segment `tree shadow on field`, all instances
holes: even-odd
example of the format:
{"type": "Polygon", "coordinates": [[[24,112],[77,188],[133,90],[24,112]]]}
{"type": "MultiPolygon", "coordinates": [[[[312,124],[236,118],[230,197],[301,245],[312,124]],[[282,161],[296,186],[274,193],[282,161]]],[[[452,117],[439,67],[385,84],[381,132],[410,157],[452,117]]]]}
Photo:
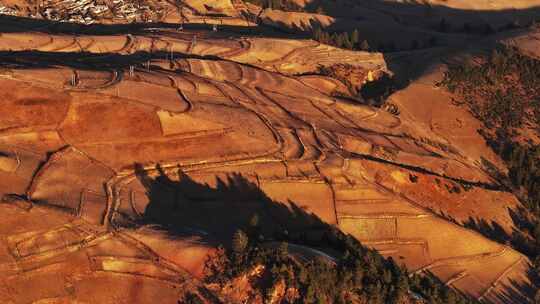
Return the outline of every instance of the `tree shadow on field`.
{"type": "Polygon", "coordinates": [[[207,60],[224,60],[218,57],[210,55],[195,55],[176,52],[156,51],[152,52],[144,51],[138,51],[128,55],[107,52],[101,53],[77,52],[58,52],[36,51],[31,50],[29,51],[0,51],[0,68],[23,69],[33,69],[63,67],[88,70],[97,70],[126,69],[130,66],[137,66],[141,68],[147,69],[146,64],[152,64],[152,61],[169,61],[171,56],[176,60],[187,58],[191,58],[207,60]]]}
{"type": "MultiPolygon", "coordinates": [[[[235,173],[228,174],[223,177],[215,177],[215,183],[200,182],[196,174],[189,176],[181,171],[166,173],[159,165],[154,175],[145,170],[139,165],[135,165],[137,178],[144,187],[149,200],[143,216],[138,224],[158,226],[173,237],[200,235],[203,241],[215,246],[220,245],[230,247],[233,234],[239,229],[244,230],[251,237],[263,236],[264,242],[285,241],[321,250],[335,256],[341,256],[346,249],[332,237],[336,228],[324,222],[316,215],[307,211],[292,201],[284,202],[275,201],[259,188],[256,178],[235,173]],[[253,226],[254,217],[258,218],[257,224],[253,226]]],[[[500,299],[505,303],[528,303],[534,294],[534,286],[512,280],[504,286],[503,291],[490,296],[500,299]]],[[[299,254],[309,258],[309,250],[300,249],[299,254]]],[[[535,274],[531,271],[527,274],[531,279],[535,274]]]]}
{"type": "Polygon", "coordinates": [[[539,246],[526,235],[522,232],[525,231],[533,232],[534,224],[530,218],[526,209],[521,206],[519,206],[513,209],[508,207],[508,211],[515,227],[510,233],[506,230],[498,223],[492,220],[491,222],[484,220],[486,219],[468,217],[470,218],[468,220],[463,222],[463,226],[478,232],[490,239],[502,244],[508,245],[525,255],[531,257],[537,256],[540,250],[539,246]]]}
{"type": "Polygon", "coordinates": [[[162,226],[172,235],[181,235],[195,231],[207,237],[211,243],[223,244],[228,245],[235,231],[239,229],[246,231],[254,228],[250,222],[257,218],[256,228],[260,234],[271,239],[278,239],[285,237],[307,242],[311,241],[324,245],[323,234],[330,231],[331,227],[314,214],[310,213],[291,201],[285,203],[274,201],[263,192],[254,182],[239,174],[233,173],[223,178],[216,177],[214,186],[196,181],[178,169],[178,179],[169,177],[161,167],[157,167],[157,176],[150,176],[140,165],[136,165],[136,174],[138,179],[144,187],[149,200],[141,224],[150,224],[162,226]]]}
{"type": "Polygon", "coordinates": [[[488,221],[483,218],[475,218],[470,216],[466,221],[459,221],[448,214],[431,210],[432,212],[437,214],[446,220],[477,232],[489,239],[498,243],[509,246],[529,257],[536,256],[540,248],[522,233],[523,230],[531,232],[534,226],[527,213],[527,211],[523,206],[519,206],[514,209],[508,207],[507,209],[515,227],[509,233],[504,227],[494,220],[488,221]]]}
{"type": "MultiPolygon", "coordinates": [[[[512,248],[529,257],[533,257],[538,255],[540,248],[537,244],[528,237],[522,233],[523,230],[531,232],[534,226],[527,213],[529,212],[522,206],[517,206],[515,209],[508,208],[508,212],[515,226],[510,233],[494,220],[490,222],[482,218],[476,218],[470,217],[465,221],[459,221],[447,214],[441,213],[439,215],[447,220],[459,225],[477,232],[489,239],[512,248]]],[[[539,274],[533,269],[535,268],[530,266],[525,276],[528,282],[519,282],[512,280],[503,284],[502,292],[493,295],[491,300],[502,303],[536,303],[532,300],[536,292],[540,287],[540,279],[539,274]]]]}

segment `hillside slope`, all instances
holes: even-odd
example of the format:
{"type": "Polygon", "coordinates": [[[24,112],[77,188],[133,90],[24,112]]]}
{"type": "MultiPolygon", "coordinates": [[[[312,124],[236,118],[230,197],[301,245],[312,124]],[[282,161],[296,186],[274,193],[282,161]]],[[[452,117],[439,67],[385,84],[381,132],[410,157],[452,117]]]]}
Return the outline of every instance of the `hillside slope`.
{"type": "MultiPolygon", "coordinates": [[[[306,261],[329,259],[341,267],[351,263],[373,258],[377,276],[392,271],[392,278],[384,281],[365,279],[358,299],[346,292],[344,296],[362,304],[369,289],[384,284],[387,296],[397,287],[410,303],[428,301],[433,294],[415,289],[412,275],[407,289],[396,285],[404,264],[410,274],[436,278],[460,294],[445,292],[444,299],[460,295],[488,303],[525,303],[532,300],[534,289],[531,260],[537,256],[519,245],[512,236],[518,235],[534,243],[535,232],[521,224],[531,216],[533,228],[539,225],[526,202],[531,189],[511,182],[517,166],[495,148],[487,135],[493,127],[468,104],[457,102],[463,95],[440,84],[466,59],[482,63],[499,42],[516,46],[526,56],[535,56],[537,29],[533,27],[491,34],[441,32],[413,22],[418,15],[412,14],[404,30],[449,38],[435,48],[428,46],[398,51],[358,50],[360,39],[348,49],[308,38],[303,27],[283,32],[264,26],[265,12],[240,1],[186,1],[177,6],[167,2],[136,4],[157,14],[154,21],[117,17],[115,9],[82,25],[29,13],[21,4],[6,2],[3,7],[19,7],[18,16],[0,16],[0,190],[3,215],[0,227],[0,300],[4,303],[154,303],[175,303],[193,298],[209,303],[232,302],[263,297],[260,290],[251,298],[245,295],[255,286],[247,278],[268,265],[250,264],[219,246],[234,247],[233,237],[255,217],[261,220],[245,257],[261,259],[260,248],[275,247],[276,242],[289,241],[291,258],[272,257],[293,270],[306,261]],[[213,274],[216,281],[209,283],[207,257],[217,255],[241,269],[236,273],[213,274]],[[237,282],[244,285],[244,295],[218,291],[237,282]],[[352,235],[356,252],[338,241],[352,235]],[[393,262],[383,262],[378,253],[393,262]]],[[[282,294],[301,287],[274,282],[282,294]]],[[[470,10],[449,3],[445,8],[466,14],[470,10]]],[[[534,15],[526,6],[515,14],[534,15]]],[[[60,20],[75,21],[69,11],[60,20]]],[[[390,33],[395,27],[381,27],[376,30],[390,33]]],[[[481,12],[498,19],[501,12],[481,12]]],[[[371,8],[388,4],[371,0],[371,8]]]]}

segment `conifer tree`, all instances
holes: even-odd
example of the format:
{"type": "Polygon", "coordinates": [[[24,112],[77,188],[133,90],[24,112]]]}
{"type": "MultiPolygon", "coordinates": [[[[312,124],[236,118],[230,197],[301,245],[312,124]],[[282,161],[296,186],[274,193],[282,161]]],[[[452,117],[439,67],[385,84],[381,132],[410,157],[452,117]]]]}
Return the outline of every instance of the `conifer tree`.
{"type": "Polygon", "coordinates": [[[281,258],[285,258],[288,254],[288,244],[285,242],[281,242],[278,248],[278,254],[280,257],[281,258]]]}
{"type": "Polygon", "coordinates": [[[338,34],[334,33],[332,33],[330,41],[332,42],[329,44],[332,44],[340,48],[343,43],[342,36],[338,34]]]}
{"type": "Polygon", "coordinates": [[[353,47],[353,45],[349,38],[349,34],[348,36],[347,32],[343,32],[341,36],[343,38],[341,38],[343,42],[342,43],[342,47],[348,49],[352,49],[353,47]]]}
{"type": "Polygon", "coordinates": [[[232,241],[232,248],[235,254],[243,254],[245,251],[248,245],[248,237],[242,230],[238,230],[234,233],[232,241]]]}
{"type": "Polygon", "coordinates": [[[359,42],[359,33],[357,29],[356,29],[352,32],[351,36],[351,40],[350,38],[352,44],[354,45],[352,46],[357,46],[357,45],[359,42]]]}
{"type": "Polygon", "coordinates": [[[370,47],[368,42],[367,40],[363,40],[360,45],[360,49],[364,51],[370,51],[370,47]]]}
{"type": "Polygon", "coordinates": [[[316,26],[313,31],[313,36],[314,40],[321,42],[322,38],[322,31],[320,27],[316,26]]]}

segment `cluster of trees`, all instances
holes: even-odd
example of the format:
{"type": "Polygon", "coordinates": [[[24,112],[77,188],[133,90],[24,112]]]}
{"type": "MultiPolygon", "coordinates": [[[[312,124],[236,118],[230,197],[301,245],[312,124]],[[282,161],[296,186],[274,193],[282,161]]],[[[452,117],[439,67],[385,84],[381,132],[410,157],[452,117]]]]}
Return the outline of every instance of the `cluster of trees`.
{"type": "Polygon", "coordinates": [[[313,39],[322,43],[345,49],[367,51],[392,52],[408,50],[414,50],[422,48],[434,47],[437,46],[437,40],[435,35],[424,41],[412,40],[410,46],[403,47],[399,47],[394,43],[390,41],[385,43],[381,42],[378,43],[369,41],[361,38],[358,30],[356,29],[350,32],[328,32],[316,26],[311,34],[313,39]]]}
{"type": "Polygon", "coordinates": [[[351,32],[331,33],[325,31],[318,27],[313,30],[313,39],[322,43],[335,46],[341,48],[353,50],[357,50],[370,51],[371,48],[367,40],[360,40],[360,36],[358,30],[355,30],[351,32]]]}
{"type": "Polygon", "coordinates": [[[332,96],[347,97],[351,97],[358,96],[359,90],[360,88],[358,84],[353,84],[350,78],[351,74],[356,73],[354,72],[360,68],[354,66],[350,64],[333,64],[335,65],[327,66],[319,65],[317,68],[317,74],[327,76],[338,80],[347,86],[350,96],[342,96],[338,93],[333,93],[332,96]]]}
{"type": "Polygon", "coordinates": [[[495,152],[504,160],[509,170],[505,183],[521,200],[526,210],[519,213],[515,220],[515,224],[519,231],[515,231],[509,240],[513,246],[533,260],[540,274],[540,146],[519,137],[523,128],[533,128],[540,135],[540,61],[523,55],[516,49],[512,47],[502,47],[492,52],[485,60],[475,64],[451,65],[441,84],[460,97],[459,103],[466,104],[474,115],[485,124],[487,128],[481,132],[495,152]]]}
{"type": "Polygon", "coordinates": [[[241,275],[249,272],[257,266],[263,265],[265,270],[266,284],[255,284],[267,298],[271,297],[276,282],[285,282],[286,286],[297,290],[297,296],[287,303],[370,303],[374,304],[407,303],[415,295],[429,303],[462,304],[475,303],[474,301],[450,289],[430,275],[412,275],[403,267],[398,266],[391,258],[386,259],[374,250],[364,247],[352,236],[344,234],[334,227],[327,225],[318,241],[299,235],[295,237],[288,233],[275,234],[272,240],[280,242],[278,246],[265,246],[268,239],[260,234],[255,224],[250,226],[245,231],[239,230],[233,236],[231,249],[220,249],[217,254],[206,262],[207,280],[212,283],[224,284],[241,275]],[[328,248],[337,255],[335,261],[320,257],[305,262],[289,253],[289,243],[328,248]]]}
{"type": "Polygon", "coordinates": [[[540,145],[526,145],[507,137],[502,137],[500,132],[497,137],[487,140],[493,148],[501,157],[505,162],[509,170],[508,178],[511,186],[525,208],[525,210],[519,210],[514,217],[514,224],[517,229],[512,234],[506,241],[516,249],[529,257],[533,264],[535,271],[531,272],[532,288],[536,288],[536,293],[534,299],[534,303],[540,303],[540,290],[537,285],[540,280],[540,145]]]}
{"type": "Polygon", "coordinates": [[[443,80],[439,85],[445,86],[453,93],[457,93],[461,98],[460,102],[466,104],[474,115],[486,124],[489,129],[496,130],[505,135],[501,138],[516,135],[516,130],[526,124],[532,124],[538,127],[540,120],[540,61],[523,55],[513,47],[502,47],[495,51],[484,61],[476,64],[470,63],[450,66],[443,80]]]}
{"type": "MultiPolygon", "coordinates": [[[[535,212],[540,219],[540,146],[524,146],[514,143],[506,143],[499,152],[500,154],[507,163],[509,168],[509,176],[512,182],[515,187],[523,187],[527,194],[527,198],[526,203],[529,209],[535,212]]],[[[538,238],[540,241],[540,229],[535,229],[538,230],[538,238]]]]}
{"type": "Polygon", "coordinates": [[[533,260],[538,271],[540,274],[540,145],[524,145],[506,138],[497,137],[497,140],[490,140],[490,144],[505,162],[509,170],[508,176],[510,184],[514,191],[521,200],[528,211],[527,214],[521,214],[522,218],[515,224],[521,231],[513,235],[512,244],[523,253],[527,255],[533,260]]]}

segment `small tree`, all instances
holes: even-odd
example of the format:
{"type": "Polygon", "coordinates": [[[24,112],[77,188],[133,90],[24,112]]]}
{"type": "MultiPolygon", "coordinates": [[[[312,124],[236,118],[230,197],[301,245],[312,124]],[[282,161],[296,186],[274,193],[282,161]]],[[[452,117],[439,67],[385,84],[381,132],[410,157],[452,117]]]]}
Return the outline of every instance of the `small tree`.
{"type": "Polygon", "coordinates": [[[342,47],[344,43],[343,38],[344,37],[340,34],[338,34],[334,33],[332,36],[332,41],[333,41],[335,46],[340,47],[342,47]]]}
{"type": "Polygon", "coordinates": [[[247,235],[241,230],[237,230],[234,234],[233,236],[232,243],[232,248],[234,253],[239,254],[243,254],[245,251],[248,245],[249,240],[247,235]]]}
{"type": "Polygon", "coordinates": [[[370,47],[368,42],[367,40],[363,40],[360,45],[360,49],[364,51],[370,51],[370,47]]]}
{"type": "Polygon", "coordinates": [[[355,46],[357,46],[359,42],[359,33],[357,29],[356,29],[352,32],[351,36],[351,40],[350,38],[352,44],[355,46]]]}
{"type": "Polygon", "coordinates": [[[331,44],[331,37],[329,33],[324,31],[322,31],[321,38],[320,42],[323,43],[327,44],[331,44]]]}
{"type": "Polygon", "coordinates": [[[314,30],[313,31],[313,36],[314,40],[321,42],[322,38],[322,31],[320,27],[319,26],[315,26],[314,30]]]}
{"type": "Polygon", "coordinates": [[[346,48],[347,49],[352,49],[353,47],[353,45],[351,41],[347,32],[343,32],[341,36],[342,36],[342,47],[346,48]]]}
{"type": "Polygon", "coordinates": [[[257,213],[255,213],[250,219],[249,225],[252,227],[257,227],[259,224],[259,217],[257,213]]]}
{"type": "Polygon", "coordinates": [[[285,242],[281,242],[277,250],[278,250],[278,254],[281,259],[283,259],[287,257],[288,255],[288,244],[285,242]]]}
{"type": "Polygon", "coordinates": [[[249,238],[254,239],[258,239],[262,238],[260,223],[260,219],[257,213],[256,213],[250,218],[249,225],[247,233],[248,231],[249,238]]]}

